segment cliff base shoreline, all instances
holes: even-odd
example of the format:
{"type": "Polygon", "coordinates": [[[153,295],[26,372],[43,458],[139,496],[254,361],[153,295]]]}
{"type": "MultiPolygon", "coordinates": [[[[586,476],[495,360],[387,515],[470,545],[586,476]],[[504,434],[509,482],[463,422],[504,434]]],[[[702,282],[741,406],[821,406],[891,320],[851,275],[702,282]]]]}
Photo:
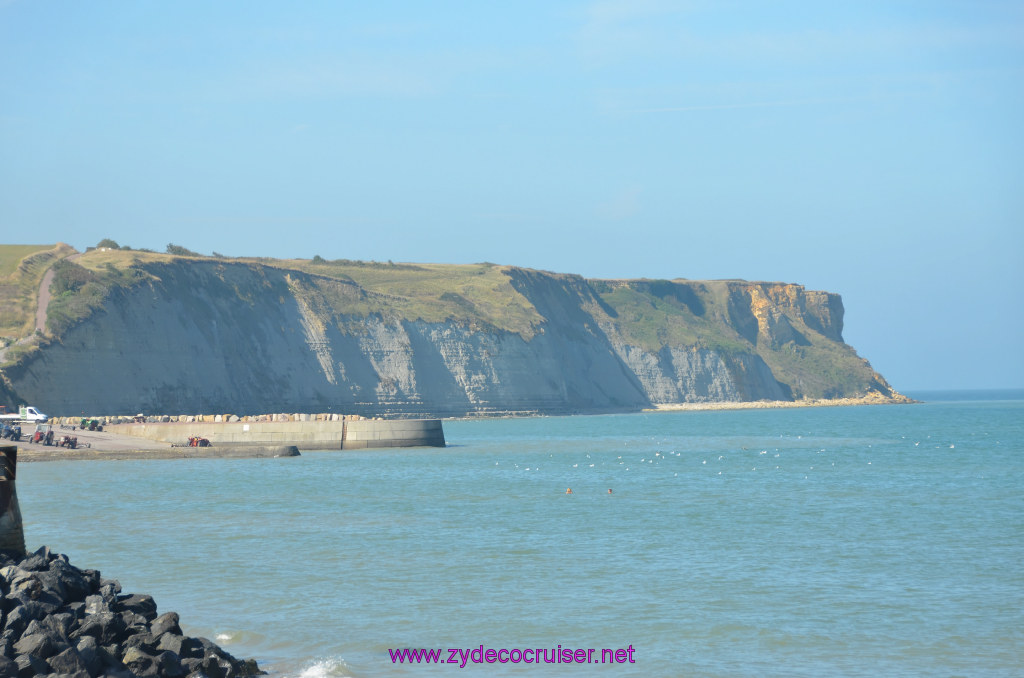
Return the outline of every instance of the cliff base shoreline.
{"type": "Polygon", "coordinates": [[[686,411],[761,409],[772,409],[818,407],[831,407],[877,405],[914,404],[921,402],[899,394],[895,397],[889,397],[878,394],[872,394],[867,396],[848,398],[826,399],[804,399],[792,401],[765,400],[757,401],[725,401],[703,402],[669,403],[656,404],[653,408],[645,408],[643,412],[661,412],[686,411]]]}

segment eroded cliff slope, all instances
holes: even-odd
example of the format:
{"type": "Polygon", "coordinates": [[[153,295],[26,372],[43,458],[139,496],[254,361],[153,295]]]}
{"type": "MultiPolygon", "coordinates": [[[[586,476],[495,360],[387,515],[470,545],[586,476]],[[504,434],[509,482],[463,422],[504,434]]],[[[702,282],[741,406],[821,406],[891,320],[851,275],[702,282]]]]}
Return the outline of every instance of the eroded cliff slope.
{"type": "Polygon", "coordinates": [[[886,399],[897,394],[842,339],[842,302],[836,294],[807,291],[796,285],[734,281],[606,281],[486,264],[466,267],[370,265],[354,262],[248,261],[158,256],[116,258],[90,253],[66,267],[93,267],[77,277],[102,287],[102,300],[55,330],[52,340],[2,370],[7,387],[25,401],[39,404],[52,414],[160,412],[164,413],[317,411],[378,415],[456,416],[478,413],[556,413],[621,411],[674,402],[847,397],[876,393],[886,399]]]}

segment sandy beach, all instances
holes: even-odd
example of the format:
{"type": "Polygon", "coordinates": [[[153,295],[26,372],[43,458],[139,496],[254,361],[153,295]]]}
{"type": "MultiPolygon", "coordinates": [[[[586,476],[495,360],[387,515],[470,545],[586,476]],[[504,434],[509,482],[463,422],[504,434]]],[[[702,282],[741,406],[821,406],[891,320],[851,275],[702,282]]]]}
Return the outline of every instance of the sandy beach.
{"type": "Polygon", "coordinates": [[[856,398],[822,399],[807,399],[792,401],[723,401],[659,404],[643,411],[650,412],[725,410],[754,409],[770,409],[816,407],[828,407],[897,404],[907,404],[918,402],[903,395],[895,399],[877,395],[870,395],[856,398]]]}

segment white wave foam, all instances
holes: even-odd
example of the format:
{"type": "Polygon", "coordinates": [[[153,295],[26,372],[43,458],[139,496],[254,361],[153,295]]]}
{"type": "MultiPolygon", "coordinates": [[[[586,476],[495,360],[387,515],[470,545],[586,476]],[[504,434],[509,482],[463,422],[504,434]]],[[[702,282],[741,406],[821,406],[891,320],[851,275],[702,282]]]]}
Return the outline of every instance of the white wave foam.
{"type": "Polygon", "coordinates": [[[352,675],[348,670],[348,666],[340,656],[329,656],[329,658],[315,660],[307,666],[298,674],[298,678],[347,678],[352,675]]]}
{"type": "Polygon", "coordinates": [[[228,645],[236,644],[261,645],[265,642],[265,635],[246,630],[234,629],[226,629],[213,632],[212,636],[217,644],[228,645]]]}

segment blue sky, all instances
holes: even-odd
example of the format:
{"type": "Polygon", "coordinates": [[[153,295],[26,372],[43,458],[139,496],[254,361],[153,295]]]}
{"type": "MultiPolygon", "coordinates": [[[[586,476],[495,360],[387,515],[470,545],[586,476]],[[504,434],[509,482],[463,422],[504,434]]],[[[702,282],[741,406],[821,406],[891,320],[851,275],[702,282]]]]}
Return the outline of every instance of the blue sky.
{"type": "Polygon", "coordinates": [[[584,2],[75,2],[0,0],[0,242],[67,242],[82,250],[104,238],[161,251],[172,242],[203,253],[457,263],[489,261],[604,278],[737,278],[793,282],[842,294],[847,312],[844,337],[899,389],[1024,387],[1024,40],[1024,4],[1018,1],[758,2],[644,0],[584,2]]]}

